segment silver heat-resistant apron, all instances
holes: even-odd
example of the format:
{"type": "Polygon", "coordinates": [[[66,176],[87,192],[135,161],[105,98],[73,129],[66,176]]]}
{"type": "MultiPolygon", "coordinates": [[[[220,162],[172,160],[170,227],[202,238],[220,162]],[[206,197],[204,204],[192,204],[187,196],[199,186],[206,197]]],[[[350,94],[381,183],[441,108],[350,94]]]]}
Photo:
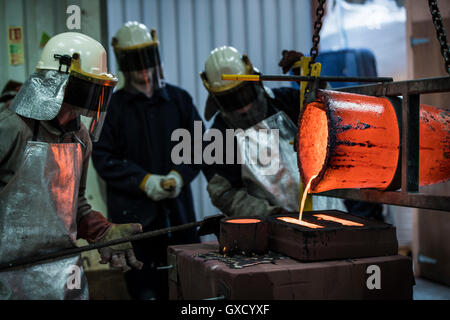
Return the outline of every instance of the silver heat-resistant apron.
{"type": "MultiPolygon", "coordinates": [[[[300,175],[297,164],[297,155],[292,145],[298,130],[296,126],[283,111],[279,112],[267,118],[240,134],[236,134],[238,149],[242,163],[241,167],[243,183],[251,195],[268,200],[272,205],[281,207],[288,211],[299,212],[300,175]],[[270,156],[261,158],[261,154],[270,156]],[[278,129],[278,133],[274,129],[278,129]]],[[[319,196],[313,196],[313,210],[337,210],[346,211],[345,205],[341,199],[319,196]]]]}
{"type": "MultiPolygon", "coordinates": [[[[29,141],[26,146],[21,167],[0,193],[0,263],[12,262],[17,259],[40,255],[75,247],[77,229],[76,220],[78,191],[82,167],[82,155],[81,146],[76,143],[64,143],[52,144],[41,142],[29,141]]],[[[0,299],[88,299],[88,292],[87,281],[83,271],[82,263],[80,255],[70,257],[16,269],[0,272],[0,299]]]]}

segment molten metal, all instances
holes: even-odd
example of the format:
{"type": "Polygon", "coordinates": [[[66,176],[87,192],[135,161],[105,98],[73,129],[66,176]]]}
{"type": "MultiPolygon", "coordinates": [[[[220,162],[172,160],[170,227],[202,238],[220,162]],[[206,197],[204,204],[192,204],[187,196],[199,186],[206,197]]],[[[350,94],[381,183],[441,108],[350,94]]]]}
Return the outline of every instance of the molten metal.
{"type": "Polygon", "coordinates": [[[226,221],[227,223],[244,224],[258,223],[262,221],[258,219],[231,219],[226,221]]]}
{"type": "Polygon", "coordinates": [[[318,225],[304,221],[290,217],[278,217],[277,219],[290,223],[297,224],[306,227],[314,229],[323,228],[323,226],[318,225]]]}
{"type": "Polygon", "coordinates": [[[364,224],[359,223],[348,220],[342,219],[335,217],[327,215],[321,214],[314,214],[313,216],[317,218],[319,219],[317,220],[321,220],[332,221],[341,224],[345,226],[364,226],[364,224]]]}

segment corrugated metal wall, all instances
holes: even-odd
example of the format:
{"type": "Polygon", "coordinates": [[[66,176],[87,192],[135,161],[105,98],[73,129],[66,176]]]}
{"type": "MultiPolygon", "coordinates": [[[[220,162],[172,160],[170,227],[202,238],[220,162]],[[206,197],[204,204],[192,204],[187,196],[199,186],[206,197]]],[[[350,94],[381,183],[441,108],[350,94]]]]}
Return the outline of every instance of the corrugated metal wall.
{"type": "MultiPolygon", "coordinates": [[[[199,111],[203,115],[204,105],[207,95],[199,76],[204,67],[204,63],[211,50],[218,46],[231,45],[235,47],[241,52],[248,54],[253,64],[265,74],[279,74],[280,70],[277,65],[283,49],[294,49],[308,53],[311,45],[311,15],[310,0],[113,0],[107,0],[109,39],[113,36],[123,23],[130,20],[137,20],[152,28],[156,29],[159,37],[165,77],[168,82],[178,85],[190,92],[199,111]]],[[[211,204],[206,189],[206,181],[201,174],[192,184],[194,199],[198,218],[218,212],[211,204]]],[[[115,71],[116,66],[112,48],[110,47],[109,55],[111,63],[110,67],[115,71]]],[[[281,83],[268,83],[269,86],[279,86],[281,83]]]]}
{"type": "Polygon", "coordinates": [[[0,56],[0,90],[10,78],[19,81],[25,81],[29,74],[33,72],[42,51],[39,47],[39,44],[43,31],[52,36],[62,32],[75,31],[84,33],[100,41],[102,36],[100,17],[100,0],[0,0],[0,41],[1,45],[0,56]],[[24,41],[25,65],[10,66],[8,63],[7,38],[8,26],[22,26],[24,34],[24,41]],[[82,9],[81,24],[81,30],[68,30],[66,26],[66,20],[68,16],[65,11],[69,5],[77,5],[82,9]]]}

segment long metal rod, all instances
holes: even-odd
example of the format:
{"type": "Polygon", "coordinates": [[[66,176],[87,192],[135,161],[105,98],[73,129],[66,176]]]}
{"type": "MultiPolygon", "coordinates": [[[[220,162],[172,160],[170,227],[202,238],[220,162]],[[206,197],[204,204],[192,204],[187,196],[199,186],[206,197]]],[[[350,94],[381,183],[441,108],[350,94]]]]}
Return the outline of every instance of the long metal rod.
{"type": "Polygon", "coordinates": [[[49,260],[66,257],[78,254],[82,252],[98,249],[128,242],[137,241],[166,234],[170,232],[174,232],[194,228],[201,225],[204,221],[194,222],[177,226],[142,233],[127,237],[106,242],[96,243],[85,246],[72,248],[48,254],[20,259],[12,262],[0,264],[0,271],[17,267],[22,267],[37,263],[38,262],[43,262],[49,260]]]}
{"type": "Polygon", "coordinates": [[[361,201],[377,203],[382,203],[399,206],[410,207],[443,211],[450,211],[450,197],[446,196],[438,196],[434,195],[417,193],[405,194],[395,191],[382,191],[367,189],[339,189],[316,194],[319,195],[361,201]]]}
{"type": "Polygon", "coordinates": [[[355,77],[333,76],[321,76],[317,77],[311,76],[306,76],[284,75],[261,75],[261,81],[313,81],[317,79],[329,82],[392,82],[394,78],[384,77],[355,77]]]}
{"type": "Polygon", "coordinates": [[[450,76],[443,77],[439,77],[423,79],[411,80],[388,83],[363,85],[339,88],[334,88],[335,91],[348,92],[365,95],[376,96],[400,96],[404,94],[414,95],[417,94],[424,94],[444,92],[450,92],[450,76]]]}
{"type": "Polygon", "coordinates": [[[388,77],[354,77],[332,76],[321,76],[317,77],[313,76],[307,76],[285,75],[237,75],[225,74],[221,76],[223,80],[246,81],[299,81],[301,82],[306,81],[310,81],[321,80],[329,82],[392,82],[394,78],[388,77]]]}

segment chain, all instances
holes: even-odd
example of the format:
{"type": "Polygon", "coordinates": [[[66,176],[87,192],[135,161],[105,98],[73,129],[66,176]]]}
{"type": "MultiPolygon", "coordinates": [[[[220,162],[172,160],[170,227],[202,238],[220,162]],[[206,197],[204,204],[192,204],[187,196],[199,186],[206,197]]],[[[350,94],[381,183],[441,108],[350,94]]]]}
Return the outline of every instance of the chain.
{"type": "MultiPolygon", "coordinates": [[[[316,19],[314,25],[314,31],[312,39],[313,44],[310,51],[310,56],[311,58],[308,65],[308,71],[307,75],[311,75],[311,67],[315,60],[319,52],[318,48],[320,40],[320,33],[322,26],[322,20],[325,12],[324,7],[327,0],[318,0],[319,4],[316,10],[316,19]]],[[[312,86],[310,81],[308,81],[306,86],[302,104],[303,108],[306,104],[307,98],[312,86]]],[[[294,149],[297,153],[298,147],[298,138],[296,134],[294,145],[294,149]]],[[[298,120],[300,122],[300,116],[298,120]]],[[[297,124],[300,126],[300,123],[297,124]]]]}
{"type": "MultiPolygon", "coordinates": [[[[322,26],[322,21],[325,11],[324,7],[327,0],[318,0],[319,4],[316,10],[316,19],[314,25],[314,32],[312,38],[313,44],[310,51],[310,55],[311,59],[308,65],[308,74],[306,75],[311,75],[311,67],[315,60],[319,52],[318,48],[320,40],[320,33],[322,26]]],[[[308,82],[306,88],[303,103],[304,107],[309,93],[311,89],[311,82],[308,82]]]]}
{"type": "Polygon", "coordinates": [[[312,39],[313,45],[310,51],[310,56],[311,58],[310,65],[315,62],[315,60],[319,52],[318,46],[320,41],[320,34],[319,36],[322,26],[322,21],[324,13],[325,12],[324,7],[326,0],[317,0],[319,1],[319,5],[317,9],[316,10],[316,19],[314,25],[314,33],[312,39]]]}
{"type": "Polygon", "coordinates": [[[438,41],[439,41],[440,45],[441,52],[444,59],[446,71],[450,74],[450,52],[445,30],[437,3],[437,0],[428,0],[430,11],[435,28],[438,41]]]}

